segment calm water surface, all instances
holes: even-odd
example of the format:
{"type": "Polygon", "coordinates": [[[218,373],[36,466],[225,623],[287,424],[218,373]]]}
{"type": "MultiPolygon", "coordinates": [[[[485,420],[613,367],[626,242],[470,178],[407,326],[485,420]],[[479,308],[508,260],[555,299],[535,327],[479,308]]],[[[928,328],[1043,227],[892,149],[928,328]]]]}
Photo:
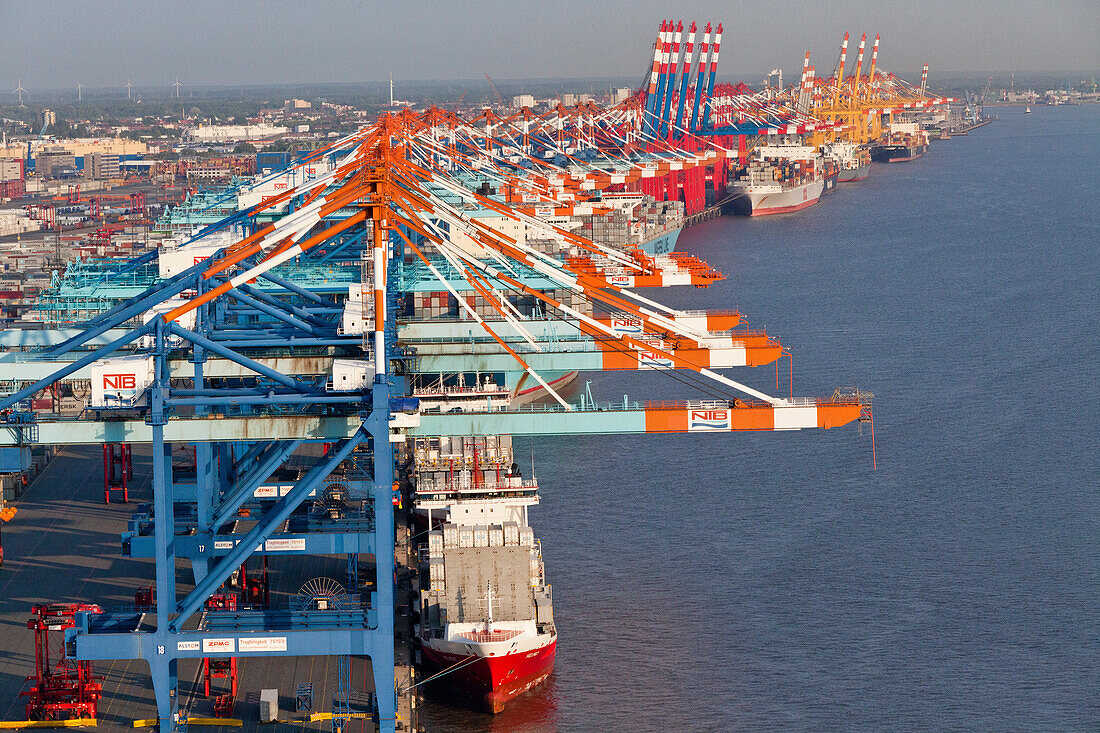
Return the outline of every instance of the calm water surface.
{"type": "MultiPolygon", "coordinates": [[[[872,471],[870,433],[857,427],[789,434],[560,438],[533,441],[544,502],[531,519],[542,539],[560,634],[553,680],[494,717],[430,703],[421,721],[431,732],[829,730],[1100,731],[1100,493],[1096,307],[1098,300],[1100,106],[1000,110],[1000,122],[936,145],[918,162],[874,166],[869,180],[848,185],[804,213],[762,219],[724,218],[684,231],[678,249],[703,257],[729,277],[709,290],[679,289],[656,295],[677,307],[739,308],[794,351],[796,395],[819,396],[852,384],[874,392],[878,470],[872,471]]],[[[591,390],[600,400],[689,396],[681,384],[651,372],[591,375],[591,390]]],[[[765,367],[732,374],[758,388],[775,391],[775,371],[765,367]]],[[[532,441],[516,439],[521,456],[532,441]]]]}

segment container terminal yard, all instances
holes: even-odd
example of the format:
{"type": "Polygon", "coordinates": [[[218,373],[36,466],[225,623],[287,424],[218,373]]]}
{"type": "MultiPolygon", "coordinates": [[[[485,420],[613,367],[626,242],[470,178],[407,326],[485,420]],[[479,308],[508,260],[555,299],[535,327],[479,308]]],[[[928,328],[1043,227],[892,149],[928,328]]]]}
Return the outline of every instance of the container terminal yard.
{"type": "Polygon", "coordinates": [[[853,65],[846,34],[833,71],[819,76],[807,52],[797,84],[762,88],[716,83],[723,25],[665,21],[658,30],[644,87],[608,104],[571,100],[540,114],[527,104],[466,110],[399,105],[298,155],[231,167],[219,185],[158,186],[153,207],[148,183],[99,196],[69,189],[5,211],[12,231],[0,245],[9,321],[0,338],[0,470],[3,474],[0,587],[8,601],[0,641],[6,663],[0,686],[3,727],[156,727],[165,732],[205,727],[418,730],[418,700],[428,689],[491,713],[517,704],[552,673],[556,646],[552,584],[570,582],[545,565],[528,509],[545,499],[511,447],[513,436],[814,430],[872,423],[871,394],[847,387],[822,396],[795,395],[792,356],[778,336],[754,328],[737,310],[676,310],[638,289],[708,285],[731,276],[674,247],[683,226],[728,212],[793,215],[838,188],[874,175],[874,165],[913,160],[933,142],[982,124],[976,113],[928,90],[928,67],[917,85],[878,66],[879,39],[860,38],[853,65]],[[580,372],[639,369],[674,375],[694,392],[678,401],[597,401],[573,384],[580,372]],[[754,366],[777,375],[774,393],[750,387],[738,375],[754,366]],[[84,217],[96,233],[64,234],[64,216],[84,217]]]}

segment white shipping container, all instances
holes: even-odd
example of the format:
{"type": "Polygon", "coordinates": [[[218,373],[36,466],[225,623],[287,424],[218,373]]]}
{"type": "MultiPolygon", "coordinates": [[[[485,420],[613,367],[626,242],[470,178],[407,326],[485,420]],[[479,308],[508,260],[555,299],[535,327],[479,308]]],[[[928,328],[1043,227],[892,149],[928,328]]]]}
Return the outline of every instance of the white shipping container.
{"type": "Polygon", "coordinates": [[[459,540],[458,534],[459,530],[457,525],[451,523],[443,524],[443,533],[444,547],[450,548],[458,546],[459,540]]]}
{"type": "Polygon", "coordinates": [[[504,545],[519,545],[519,525],[515,522],[508,522],[503,525],[504,545]]]}
{"type": "Polygon", "coordinates": [[[474,533],[472,528],[461,528],[459,531],[459,548],[469,548],[474,547],[474,533]]]}
{"type": "Polygon", "coordinates": [[[92,389],[91,408],[125,408],[143,405],[147,403],[146,390],[154,379],[154,360],[152,356],[130,356],[105,359],[94,363],[91,368],[92,374],[92,389]]]}
{"type": "Polygon", "coordinates": [[[445,565],[442,558],[432,559],[429,562],[429,577],[431,581],[445,581],[445,565]]]}
{"type": "Polygon", "coordinates": [[[428,540],[429,554],[433,555],[442,554],[444,546],[444,537],[443,532],[438,531],[434,531],[428,533],[428,540]]]}
{"type": "Polygon", "coordinates": [[[489,547],[498,547],[504,545],[504,535],[503,528],[499,525],[491,525],[489,528],[489,547]]]}
{"type": "Polygon", "coordinates": [[[520,544],[531,547],[534,545],[534,536],[532,528],[524,528],[520,530],[520,544]]]}
{"type": "Polygon", "coordinates": [[[485,547],[489,546],[488,529],[487,525],[478,525],[474,527],[473,534],[473,547],[485,547]]]}
{"type": "Polygon", "coordinates": [[[279,711],[279,697],[277,689],[261,689],[260,694],[260,709],[259,716],[261,722],[274,722],[278,719],[279,711]]]}

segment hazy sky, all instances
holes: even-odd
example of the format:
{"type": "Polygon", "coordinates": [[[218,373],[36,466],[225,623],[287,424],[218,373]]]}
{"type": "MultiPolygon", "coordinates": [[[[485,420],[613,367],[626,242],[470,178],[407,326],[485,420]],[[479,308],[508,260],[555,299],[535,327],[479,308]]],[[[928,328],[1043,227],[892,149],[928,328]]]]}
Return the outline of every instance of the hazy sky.
{"type": "Polygon", "coordinates": [[[730,2],[547,0],[543,2],[401,2],[210,0],[33,0],[0,0],[0,84],[11,90],[19,77],[28,89],[68,88],[79,82],[89,86],[120,86],[129,77],[137,86],[170,85],[177,77],[186,85],[381,81],[392,72],[395,79],[473,79],[486,72],[497,78],[622,76],[641,79],[651,58],[651,45],[662,16],[724,23],[719,75],[755,74],[780,65],[790,76],[798,72],[806,48],[821,75],[831,72],[844,30],[852,31],[854,48],[860,32],[882,35],[880,67],[909,73],[929,61],[933,72],[1000,71],[1041,71],[1100,68],[1100,2],[1096,0],[1028,0],[827,2],[730,2]]]}

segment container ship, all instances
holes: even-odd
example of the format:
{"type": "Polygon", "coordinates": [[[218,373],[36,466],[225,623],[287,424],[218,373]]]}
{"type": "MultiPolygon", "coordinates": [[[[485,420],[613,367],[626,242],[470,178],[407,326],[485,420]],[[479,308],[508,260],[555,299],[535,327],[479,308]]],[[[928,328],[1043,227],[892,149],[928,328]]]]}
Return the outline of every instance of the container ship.
{"type": "Polygon", "coordinates": [[[826,160],[834,159],[840,169],[838,182],[853,182],[863,180],[868,176],[870,168],[871,158],[870,152],[864,147],[849,141],[836,141],[823,146],[823,152],[826,160]]]}
{"type": "Polygon", "coordinates": [[[919,128],[918,123],[893,123],[890,131],[879,143],[872,147],[871,153],[873,161],[890,163],[910,161],[920,157],[928,147],[928,140],[927,133],[919,128]]]}
{"type": "Polygon", "coordinates": [[[751,216],[785,213],[801,210],[817,203],[825,187],[821,155],[812,147],[795,144],[759,146],[748,164],[732,170],[730,178],[730,189],[734,197],[731,205],[734,212],[751,216]]]}
{"type": "Polygon", "coordinates": [[[657,201],[652,196],[631,192],[603,193],[596,203],[614,207],[611,212],[563,218],[559,221],[552,218],[548,219],[551,223],[573,231],[595,242],[620,250],[639,249],[651,256],[673,253],[684,225],[685,209],[683,202],[677,200],[657,201]]]}
{"type": "Polygon", "coordinates": [[[554,668],[557,635],[553,617],[552,588],[546,581],[541,546],[528,522],[528,510],[539,503],[538,485],[533,477],[524,477],[512,459],[511,436],[421,438],[414,446],[414,512],[428,525],[427,542],[421,553],[421,608],[419,631],[422,675],[438,691],[491,713],[501,713],[508,702],[548,679],[554,668]]]}

